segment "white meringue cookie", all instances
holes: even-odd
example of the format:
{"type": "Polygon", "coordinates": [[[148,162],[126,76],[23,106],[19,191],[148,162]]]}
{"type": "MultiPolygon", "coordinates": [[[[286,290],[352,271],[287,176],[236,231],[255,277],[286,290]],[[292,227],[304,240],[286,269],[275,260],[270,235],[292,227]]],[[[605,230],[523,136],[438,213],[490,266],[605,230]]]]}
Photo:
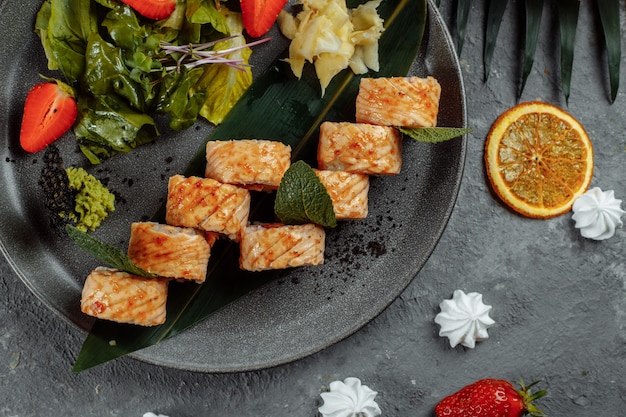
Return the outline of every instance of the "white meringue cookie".
{"type": "Polygon", "coordinates": [[[441,312],[436,315],[435,322],[441,326],[439,336],[448,337],[451,347],[455,347],[459,343],[469,348],[474,348],[477,341],[481,341],[488,338],[487,329],[496,323],[489,316],[489,312],[492,307],[483,303],[482,298],[482,294],[474,292],[466,294],[461,290],[455,290],[452,299],[441,301],[440,306],[441,312]]]}
{"type": "Polygon", "coordinates": [[[575,222],[575,227],[579,229],[583,237],[596,240],[604,240],[613,236],[617,228],[622,226],[621,216],[626,212],[621,209],[621,200],[615,199],[613,190],[603,192],[598,186],[591,189],[576,199],[572,207],[573,213],[572,218],[575,222]]]}
{"type": "Polygon", "coordinates": [[[320,394],[325,403],[317,410],[325,417],[373,417],[381,415],[381,411],[374,399],[378,393],[361,384],[361,382],[358,378],[350,377],[342,381],[333,381],[330,385],[330,391],[320,394]]]}

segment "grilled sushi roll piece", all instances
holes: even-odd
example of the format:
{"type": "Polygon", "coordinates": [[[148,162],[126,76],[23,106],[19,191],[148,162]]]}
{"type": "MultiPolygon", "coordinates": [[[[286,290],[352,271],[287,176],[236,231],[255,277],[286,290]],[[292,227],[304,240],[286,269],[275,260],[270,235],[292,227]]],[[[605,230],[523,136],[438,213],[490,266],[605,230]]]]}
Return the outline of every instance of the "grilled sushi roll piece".
{"type": "Polygon", "coordinates": [[[248,139],[247,140],[209,141],[206,146],[206,157],[207,161],[205,174],[206,178],[212,178],[221,182],[241,186],[248,189],[258,191],[271,191],[277,189],[285,172],[289,168],[291,161],[291,147],[276,141],[248,139]]]}
{"type": "Polygon", "coordinates": [[[370,78],[361,78],[359,90],[356,101],[356,121],[360,123],[368,123],[385,126],[391,126],[411,128],[436,127],[441,91],[441,87],[437,80],[430,76],[424,78],[412,77],[370,78]]]}
{"type": "Polygon", "coordinates": [[[251,198],[248,190],[229,184],[224,184],[211,178],[185,177],[181,175],[175,175],[169,178],[166,208],[166,223],[173,226],[197,228],[210,232],[215,232],[226,235],[230,240],[239,241],[243,228],[247,225],[251,198]]]}
{"type": "Polygon", "coordinates": [[[367,217],[368,209],[369,176],[365,174],[354,173],[350,173],[343,171],[321,170],[314,170],[316,174],[328,192],[331,198],[335,215],[338,220],[342,220],[363,219],[367,217]]]}
{"type": "Polygon", "coordinates": [[[401,135],[395,128],[361,123],[337,122],[323,122],[320,127],[320,133],[318,147],[317,162],[320,169],[343,171],[354,173],[381,175],[391,175],[400,173],[402,163],[401,152],[401,135]]]}
{"type": "Polygon", "coordinates": [[[293,267],[324,264],[325,232],[323,228],[314,224],[296,225],[270,224],[255,224],[246,227],[240,245],[240,269],[251,271],[259,271],[271,269],[281,269],[293,267]]]}
{"type": "Polygon", "coordinates": [[[154,222],[136,222],[131,224],[131,233],[128,248],[128,256],[134,264],[147,271],[163,277],[193,280],[201,283],[206,279],[207,267],[211,252],[211,247],[217,238],[217,234],[213,232],[206,232],[191,228],[159,224],[154,222]]]}
{"type": "Polygon", "coordinates": [[[87,277],[83,287],[81,299],[81,311],[91,316],[116,322],[134,324],[144,326],[154,326],[164,323],[166,318],[166,304],[168,289],[168,280],[161,278],[144,278],[129,274],[115,269],[100,267],[92,271],[87,277]]]}

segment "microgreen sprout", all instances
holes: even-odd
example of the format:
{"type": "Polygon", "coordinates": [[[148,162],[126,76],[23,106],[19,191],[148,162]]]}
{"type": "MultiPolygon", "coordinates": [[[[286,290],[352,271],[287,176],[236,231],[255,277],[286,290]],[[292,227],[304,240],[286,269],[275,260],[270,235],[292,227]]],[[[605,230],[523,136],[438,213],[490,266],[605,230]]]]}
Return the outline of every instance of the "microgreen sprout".
{"type": "MultiPolygon", "coordinates": [[[[217,44],[237,38],[242,35],[234,35],[217,40],[200,44],[175,45],[165,42],[161,42],[161,48],[165,51],[166,55],[176,63],[176,65],[165,66],[166,71],[180,71],[183,66],[188,69],[207,64],[224,64],[243,71],[248,65],[242,57],[235,58],[228,56],[247,47],[251,47],[268,41],[272,38],[265,38],[249,43],[245,43],[233,47],[222,49],[213,49],[217,44]]],[[[163,59],[168,61],[168,58],[163,59]]]]}

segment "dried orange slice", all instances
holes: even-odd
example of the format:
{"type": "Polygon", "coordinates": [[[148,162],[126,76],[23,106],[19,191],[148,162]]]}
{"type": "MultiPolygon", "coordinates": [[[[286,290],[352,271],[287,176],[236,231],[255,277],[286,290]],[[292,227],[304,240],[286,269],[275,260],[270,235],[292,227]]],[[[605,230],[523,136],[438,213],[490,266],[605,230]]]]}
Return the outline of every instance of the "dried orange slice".
{"type": "Polygon", "coordinates": [[[574,201],[588,188],[593,172],[593,150],[588,134],[580,123],[566,111],[556,106],[541,102],[526,102],[513,107],[505,112],[495,121],[488,134],[485,147],[485,160],[488,177],[495,192],[510,208],[523,215],[535,218],[548,218],[564,214],[570,210],[574,201]]]}

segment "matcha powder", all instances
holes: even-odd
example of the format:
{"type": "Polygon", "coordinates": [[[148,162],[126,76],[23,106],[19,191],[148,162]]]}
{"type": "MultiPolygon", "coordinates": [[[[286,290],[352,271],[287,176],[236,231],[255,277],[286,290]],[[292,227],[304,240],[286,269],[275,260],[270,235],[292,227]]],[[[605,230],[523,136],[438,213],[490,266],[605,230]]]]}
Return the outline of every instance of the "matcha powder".
{"type": "Polygon", "coordinates": [[[83,232],[95,230],[108,215],[111,212],[115,209],[114,205],[115,197],[101,182],[82,168],[72,167],[68,167],[66,170],[70,183],[70,187],[77,190],[75,210],[76,220],[76,227],[83,232]]]}

